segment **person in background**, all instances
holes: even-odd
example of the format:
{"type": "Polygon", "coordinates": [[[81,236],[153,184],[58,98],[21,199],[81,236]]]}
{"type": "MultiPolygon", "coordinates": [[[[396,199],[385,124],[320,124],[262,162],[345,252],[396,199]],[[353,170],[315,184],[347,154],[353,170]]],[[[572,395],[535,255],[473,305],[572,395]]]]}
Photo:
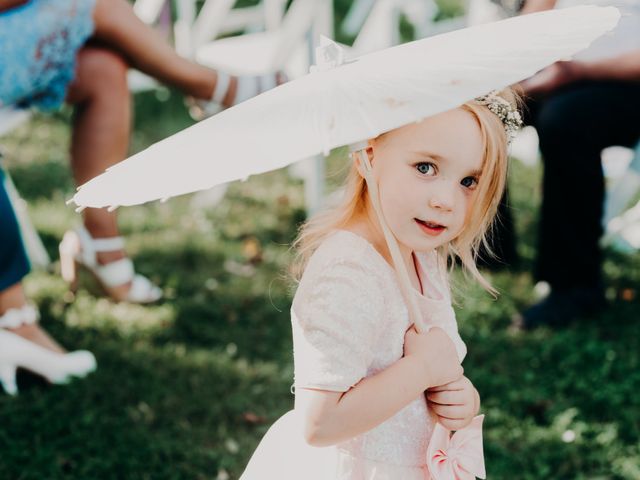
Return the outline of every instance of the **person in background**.
{"type": "MultiPolygon", "coordinates": [[[[632,0],[613,2],[603,0],[588,3],[617,6],[623,14],[618,25],[612,33],[601,38],[571,61],[558,62],[521,84],[527,103],[524,122],[536,127],[540,140],[540,149],[544,165],[544,172],[537,253],[535,263],[535,278],[549,283],[550,291],[546,297],[514,317],[514,324],[517,328],[530,329],[543,325],[560,327],[581,316],[599,311],[605,307],[604,282],[602,271],[602,252],[598,242],[603,232],[602,224],[604,193],[604,181],[600,155],[604,148],[615,145],[633,147],[640,138],[640,1],[632,0]]],[[[521,15],[552,8],[561,8],[584,2],[545,0],[527,0],[522,9],[521,15]]],[[[498,238],[514,238],[511,232],[500,232],[498,238]]],[[[500,209],[503,216],[510,216],[504,201],[500,209]]],[[[510,251],[512,246],[501,245],[498,250],[510,251]]]]}
{"type": "MultiPolygon", "coordinates": [[[[164,83],[178,88],[191,97],[199,108],[209,112],[234,105],[277,85],[281,80],[278,74],[256,77],[235,77],[197,64],[179,56],[155,31],[138,19],[127,0],[0,0],[0,104],[35,108],[46,111],[56,110],[64,101],[75,107],[71,148],[71,165],[76,185],[83,184],[126,156],[131,128],[131,104],[127,81],[127,69],[134,67],[164,83]]],[[[66,234],[61,247],[64,274],[68,281],[74,281],[74,265],[81,264],[93,272],[113,300],[141,303],[153,302],[161,298],[161,290],[142,275],[137,275],[124,250],[124,241],[119,235],[115,213],[96,209],[88,209],[83,212],[83,226],[66,234]]]]}
{"type": "MultiPolygon", "coordinates": [[[[178,88],[191,97],[200,110],[210,112],[230,107],[282,82],[278,74],[256,77],[236,77],[198,65],[181,57],[156,33],[137,18],[126,0],[0,0],[0,104],[49,111],[57,109],[65,102],[75,106],[71,146],[71,168],[77,185],[83,184],[126,156],[131,126],[131,103],[127,80],[127,69],[134,67],[167,84],[178,88]]],[[[23,367],[41,375],[53,383],[64,383],[73,377],[82,377],[96,368],[95,357],[88,351],[67,352],[38,325],[38,309],[28,301],[22,281],[30,269],[15,214],[4,184],[4,174],[0,167],[0,385],[9,393],[16,394],[15,372],[17,367],[23,367]]],[[[79,264],[91,270],[112,299],[137,303],[151,303],[161,298],[161,290],[142,275],[136,274],[132,263],[124,251],[124,242],[119,232],[115,213],[96,209],[88,209],[83,212],[83,225],[65,234],[60,247],[63,276],[70,281],[75,280],[75,268],[79,264]]]]}
{"type": "Polygon", "coordinates": [[[65,383],[73,377],[85,376],[96,368],[96,360],[89,351],[79,351],[68,353],[38,325],[38,309],[28,302],[22,282],[30,267],[21,236],[14,209],[7,193],[4,174],[0,168],[0,256],[0,387],[10,394],[17,394],[16,369],[20,366],[40,374],[53,383],[65,383]]]}

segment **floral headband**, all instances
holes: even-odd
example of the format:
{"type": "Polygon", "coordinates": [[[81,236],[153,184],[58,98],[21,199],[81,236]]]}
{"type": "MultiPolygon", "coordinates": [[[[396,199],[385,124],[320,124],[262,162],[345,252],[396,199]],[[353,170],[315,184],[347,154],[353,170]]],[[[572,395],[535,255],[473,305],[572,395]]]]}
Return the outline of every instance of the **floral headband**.
{"type": "Polygon", "coordinates": [[[519,129],[522,127],[523,123],[521,116],[517,109],[507,100],[500,96],[498,90],[494,90],[485,95],[475,98],[475,101],[479,104],[485,106],[501,120],[505,129],[507,135],[507,139],[509,144],[513,141],[519,129]]]}

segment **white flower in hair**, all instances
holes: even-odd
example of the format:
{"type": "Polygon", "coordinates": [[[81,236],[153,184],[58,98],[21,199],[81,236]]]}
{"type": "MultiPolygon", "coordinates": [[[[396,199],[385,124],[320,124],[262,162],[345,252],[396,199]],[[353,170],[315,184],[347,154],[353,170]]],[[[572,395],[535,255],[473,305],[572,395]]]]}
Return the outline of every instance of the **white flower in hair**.
{"type": "Polygon", "coordinates": [[[508,143],[511,143],[518,131],[522,127],[523,122],[520,114],[514,105],[504,98],[500,96],[498,91],[494,90],[485,95],[475,98],[475,101],[479,104],[484,105],[502,121],[507,137],[508,143]]]}

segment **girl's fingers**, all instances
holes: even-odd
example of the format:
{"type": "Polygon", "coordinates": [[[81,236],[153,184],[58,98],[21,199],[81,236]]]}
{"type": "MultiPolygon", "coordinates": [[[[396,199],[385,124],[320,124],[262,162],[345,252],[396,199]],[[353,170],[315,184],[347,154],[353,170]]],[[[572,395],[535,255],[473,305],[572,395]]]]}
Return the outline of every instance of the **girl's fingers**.
{"type": "Polygon", "coordinates": [[[458,420],[465,419],[469,416],[470,412],[469,413],[470,408],[465,405],[446,405],[430,404],[429,406],[435,414],[439,417],[443,417],[450,420],[458,420]]]}
{"type": "Polygon", "coordinates": [[[430,390],[427,393],[427,399],[431,402],[438,404],[445,405],[460,405],[464,404],[466,399],[463,391],[459,390],[451,391],[438,391],[434,392],[430,390]]]}
{"type": "Polygon", "coordinates": [[[418,335],[418,332],[415,326],[415,324],[413,324],[408,328],[406,333],[418,335]]]}
{"type": "Polygon", "coordinates": [[[438,421],[442,426],[450,430],[459,430],[465,427],[471,423],[471,419],[459,420],[452,420],[444,418],[439,418],[438,421]]]}
{"type": "Polygon", "coordinates": [[[449,391],[456,390],[454,391],[464,390],[466,382],[465,376],[461,378],[447,384],[429,388],[429,392],[434,392],[449,391]]]}

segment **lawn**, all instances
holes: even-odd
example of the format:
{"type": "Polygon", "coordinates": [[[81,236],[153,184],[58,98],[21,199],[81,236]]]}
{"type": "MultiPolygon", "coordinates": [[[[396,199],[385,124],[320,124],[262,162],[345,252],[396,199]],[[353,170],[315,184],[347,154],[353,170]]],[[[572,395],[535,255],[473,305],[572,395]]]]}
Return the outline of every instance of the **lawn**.
{"type": "MultiPolygon", "coordinates": [[[[305,218],[302,183],[284,170],[232,184],[221,204],[210,208],[195,208],[189,195],[166,202],[119,210],[122,229],[138,269],[162,286],[167,299],[152,307],[115,304],[99,296],[89,281],[73,296],[56,272],[34,272],[25,283],[31,296],[41,308],[43,325],[68,347],[91,349],[98,358],[99,370],[90,377],[67,386],[50,386],[26,372],[19,377],[20,396],[0,395],[0,479],[236,479],[269,424],[292,407],[292,349],[288,311],[294,287],[286,274],[297,226],[305,218]]],[[[605,314],[579,320],[569,328],[514,335],[507,332],[511,315],[533,300],[531,270],[535,247],[535,222],[539,199],[540,170],[512,162],[511,183],[522,265],[516,270],[488,275],[501,292],[497,301],[459,276],[458,321],[469,351],[464,370],[481,393],[485,415],[485,455],[489,480],[592,479],[640,479],[640,253],[627,257],[608,250],[605,265],[611,307],[605,314]]],[[[51,256],[57,261],[57,242],[78,217],[64,202],[73,191],[67,160],[69,111],[51,116],[37,116],[28,124],[0,140],[6,155],[4,163],[22,195],[28,200],[31,216],[51,256]]],[[[180,96],[168,90],[137,95],[133,152],[189,124],[180,96]]],[[[328,189],[334,189],[344,171],[345,151],[337,150],[328,160],[328,189]]]]}

